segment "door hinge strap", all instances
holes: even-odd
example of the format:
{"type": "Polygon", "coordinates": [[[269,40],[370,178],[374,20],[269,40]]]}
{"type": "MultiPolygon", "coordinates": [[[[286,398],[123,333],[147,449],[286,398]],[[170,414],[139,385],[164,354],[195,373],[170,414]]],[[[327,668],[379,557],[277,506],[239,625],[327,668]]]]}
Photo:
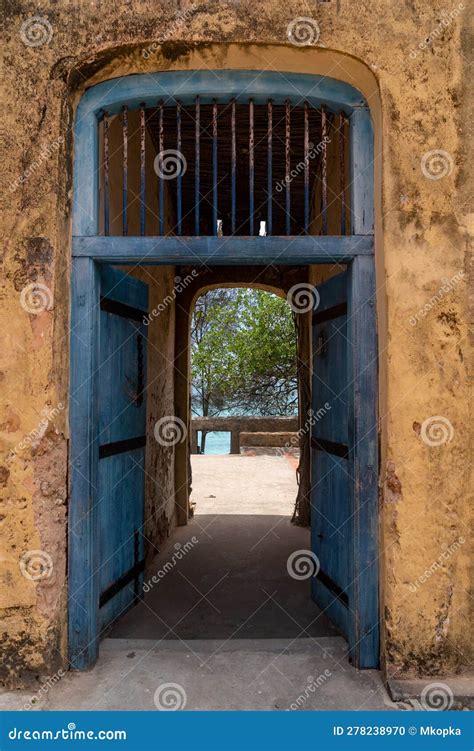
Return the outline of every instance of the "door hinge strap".
{"type": "Polygon", "coordinates": [[[338,318],[347,314],[347,304],[348,303],[344,302],[329,308],[320,312],[313,313],[312,320],[314,324],[322,323],[331,320],[338,318]]]}
{"type": "MultiPolygon", "coordinates": [[[[145,558],[137,563],[128,571],[103,591],[100,596],[99,601],[99,608],[101,608],[115,596],[128,584],[133,581],[136,582],[137,578],[145,569],[145,558]]],[[[136,584],[134,588],[136,598],[136,584]]]]}
{"type": "Polygon", "coordinates": [[[312,448],[322,451],[326,453],[338,456],[343,458],[348,459],[349,455],[349,449],[347,445],[319,438],[311,437],[311,444],[312,448]]]}
{"type": "Polygon", "coordinates": [[[146,436],[142,436],[109,443],[99,446],[99,459],[100,459],[142,448],[146,446],[146,436]]]}
{"type": "Polygon", "coordinates": [[[349,607],[349,599],[347,594],[340,586],[336,584],[332,578],[328,576],[325,572],[320,569],[318,573],[316,578],[320,580],[323,585],[334,594],[335,594],[338,599],[345,607],[349,607]]]}
{"type": "Polygon", "coordinates": [[[106,297],[101,297],[100,302],[100,310],[141,323],[146,319],[147,313],[139,309],[106,297]]]}

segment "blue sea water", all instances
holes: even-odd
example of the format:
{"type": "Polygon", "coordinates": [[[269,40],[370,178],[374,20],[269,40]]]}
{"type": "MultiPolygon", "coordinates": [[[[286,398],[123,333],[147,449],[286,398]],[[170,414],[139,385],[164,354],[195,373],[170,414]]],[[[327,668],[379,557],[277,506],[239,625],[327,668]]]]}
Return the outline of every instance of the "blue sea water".
{"type": "MultiPolygon", "coordinates": [[[[206,438],[205,455],[213,455],[230,454],[230,432],[211,432],[207,434],[206,438]]],[[[200,441],[200,434],[198,434],[198,444],[200,441]]]]}

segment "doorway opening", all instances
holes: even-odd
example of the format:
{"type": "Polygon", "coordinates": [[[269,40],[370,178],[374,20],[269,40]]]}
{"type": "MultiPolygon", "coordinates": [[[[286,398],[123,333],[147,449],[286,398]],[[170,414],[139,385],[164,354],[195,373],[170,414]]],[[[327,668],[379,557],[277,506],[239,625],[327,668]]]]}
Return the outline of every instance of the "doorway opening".
{"type": "MultiPolygon", "coordinates": [[[[311,529],[297,513],[298,479],[310,471],[299,451],[311,430],[309,423],[300,430],[299,393],[302,389],[302,367],[298,367],[297,314],[284,289],[272,291],[230,286],[205,290],[193,303],[190,329],[191,367],[190,391],[192,416],[188,438],[191,466],[190,518],[186,526],[173,529],[169,538],[153,550],[144,573],[140,578],[140,600],[109,624],[108,636],[113,639],[200,640],[263,639],[289,639],[340,636],[327,614],[312,601],[310,581],[317,573],[318,557],[311,552],[311,529]],[[227,431],[232,437],[227,446],[222,440],[227,431]]],[[[165,435],[154,430],[147,440],[155,442],[165,435]]],[[[148,381],[152,383],[157,374],[149,371],[148,381]]]]}
{"type": "MultiPolygon", "coordinates": [[[[190,411],[189,329],[195,299],[209,288],[247,286],[255,280],[303,306],[298,316],[298,405],[299,477],[294,534],[304,534],[305,513],[312,532],[304,549],[315,564],[305,585],[317,607],[347,639],[353,664],[363,668],[378,665],[377,504],[377,394],[375,296],[372,224],[372,128],[367,104],[356,89],[340,82],[328,80],[309,75],[258,74],[258,91],[252,92],[252,78],[247,71],[221,71],[203,87],[203,71],[133,77],[132,89],[125,78],[90,88],[81,102],[76,135],[71,366],[70,630],[71,664],[86,669],[97,659],[99,638],[127,608],[140,607],[147,568],[158,546],[194,525],[190,465],[207,457],[191,453],[197,448],[190,411]],[[163,169],[166,123],[182,157],[192,144],[190,175],[178,169],[169,180],[163,169]],[[322,138],[310,155],[311,133],[322,138]],[[246,120],[237,133],[232,113],[246,120]],[[272,117],[280,106],[285,128],[272,117]],[[230,114],[230,132],[219,127],[230,114]],[[156,94],[161,93],[168,91],[167,106],[156,94]],[[212,155],[203,164],[201,147],[212,155]],[[283,139],[279,158],[274,141],[283,139]],[[211,114],[211,126],[200,118],[211,114]],[[258,153],[263,134],[266,148],[258,153]],[[207,92],[196,101],[196,91],[207,92]]],[[[188,561],[194,550],[176,551],[176,559],[188,561]]],[[[269,466],[259,473],[274,476],[269,466]]]]}
{"type": "Polygon", "coordinates": [[[283,432],[286,424],[288,433],[297,423],[298,407],[297,334],[293,311],[285,299],[273,293],[257,289],[228,287],[208,290],[198,297],[195,303],[191,324],[191,372],[192,452],[199,454],[239,453],[243,446],[258,446],[247,433],[255,433],[262,446],[278,448],[278,440],[285,447],[285,439],[293,438],[283,432]],[[275,419],[273,432],[269,422],[263,422],[257,418],[290,418],[286,421],[275,419]]]}

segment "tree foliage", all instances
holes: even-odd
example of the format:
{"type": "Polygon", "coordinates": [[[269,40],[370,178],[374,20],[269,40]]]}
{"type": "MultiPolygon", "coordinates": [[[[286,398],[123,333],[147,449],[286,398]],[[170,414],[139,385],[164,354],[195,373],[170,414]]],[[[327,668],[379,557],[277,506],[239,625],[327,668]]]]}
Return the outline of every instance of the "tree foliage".
{"type": "Polygon", "coordinates": [[[266,416],[293,416],[297,410],[296,336],[292,312],[286,301],[268,292],[245,289],[218,289],[207,292],[198,299],[193,316],[191,336],[192,356],[193,413],[211,417],[220,414],[250,414],[266,416]]]}

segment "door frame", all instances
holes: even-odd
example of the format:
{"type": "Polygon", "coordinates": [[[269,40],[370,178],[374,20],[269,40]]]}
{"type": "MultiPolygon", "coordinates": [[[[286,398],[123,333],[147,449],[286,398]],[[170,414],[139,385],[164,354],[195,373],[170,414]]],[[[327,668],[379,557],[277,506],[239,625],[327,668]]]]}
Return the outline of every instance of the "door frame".
{"type": "Polygon", "coordinates": [[[102,83],[88,89],[78,105],[75,122],[70,354],[70,477],[68,526],[69,616],[69,656],[73,669],[90,669],[97,659],[99,642],[97,620],[98,596],[98,563],[96,494],[98,454],[97,409],[99,346],[99,264],[201,265],[262,265],[274,263],[296,265],[348,263],[350,340],[363,342],[363,346],[353,348],[350,367],[355,419],[351,428],[353,445],[359,447],[354,456],[354,572],[356,647],[351,657],[358,668],[379,666],[378,545],[378,392],[373,219],[373,131],[369,107],[358,89],[335,79],[307,74],[205,70],[132,75],[102,83]],[[349,114],[351,153],[351,236],[228,237],[105,237],[99,235],[98,170],[98,120],[104,108],[112,115],[123,107],[155,106],[157,99],[178,96],[184,104],[199,92],[210,98],[248,97],[299,100],[303,98],[315,105],[343,108],[349,114]]]}

